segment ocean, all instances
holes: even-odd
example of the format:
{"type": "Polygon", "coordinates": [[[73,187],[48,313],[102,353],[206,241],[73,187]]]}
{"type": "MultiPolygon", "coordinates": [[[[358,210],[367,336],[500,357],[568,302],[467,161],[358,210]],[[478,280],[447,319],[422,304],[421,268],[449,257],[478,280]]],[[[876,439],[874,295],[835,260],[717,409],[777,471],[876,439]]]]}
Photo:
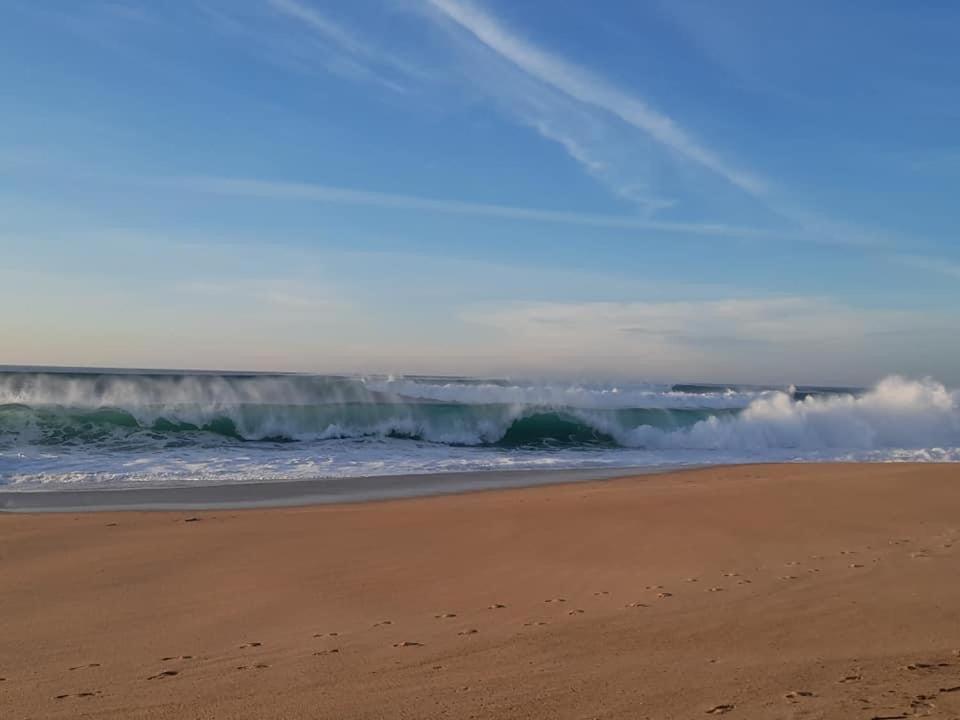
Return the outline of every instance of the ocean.
{"type": "Polygon", "coordinates": [[[684,467],[727,463],[815,461],[960,461],[960,393],[935,381],[890,377],[870,388],[831,388],[631,382],[568,383],[455,377],[331,375],[14,368],[0,368],[0,489],[8,491],[169,487],[334,478],[478,471],[684,467]]]}

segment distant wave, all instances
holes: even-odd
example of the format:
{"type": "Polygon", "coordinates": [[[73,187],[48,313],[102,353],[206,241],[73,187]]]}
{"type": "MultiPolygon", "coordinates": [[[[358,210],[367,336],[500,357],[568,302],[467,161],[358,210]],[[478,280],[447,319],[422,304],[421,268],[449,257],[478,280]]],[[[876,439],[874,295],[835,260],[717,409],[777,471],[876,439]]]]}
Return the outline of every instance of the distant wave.
{"type": "Polygon", "coordinates": [[[626,388],[615,386],[592,387],[580,385],[519,384],[444,382],[425,382],[401,378],[366,382],[368,388],[404,397],[470,404],[513,404],[544,407],[594,409],[617,408],[708,409],[744,408],[754,398],[765,393],[761,391],[750,391],[719,387],[703,387],[695,392],[678,390],[670,385],[636,385],[626,388]]]}

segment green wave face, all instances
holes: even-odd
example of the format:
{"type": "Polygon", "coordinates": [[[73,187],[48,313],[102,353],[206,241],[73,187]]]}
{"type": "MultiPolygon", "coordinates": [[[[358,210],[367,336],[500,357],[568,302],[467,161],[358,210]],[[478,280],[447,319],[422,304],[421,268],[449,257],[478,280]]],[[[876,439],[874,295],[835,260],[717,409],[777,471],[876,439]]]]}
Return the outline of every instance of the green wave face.
{"type": "Polygon", "coordinates": [[[244,405],[216,408],[194,406],[84,409],[59,406],[32,407],[22,404],[0,405],[0,437],[28,439],[35,445],[52,445],[142,439],[181,441],[187,438],[202,439],[203,434],[231,441],[292,442],[334,438],[392,437],[456,445],[487,445],[512,448],[562,446],[617,447],[617,435],[642,425],[665,430],[688,427],[718,411],[629,409],[597,410],[539,408],[508,405],[475,405],[423,402],[410,404],[392,403],[357,403],[313,406],[293,405],[244,405]]]}

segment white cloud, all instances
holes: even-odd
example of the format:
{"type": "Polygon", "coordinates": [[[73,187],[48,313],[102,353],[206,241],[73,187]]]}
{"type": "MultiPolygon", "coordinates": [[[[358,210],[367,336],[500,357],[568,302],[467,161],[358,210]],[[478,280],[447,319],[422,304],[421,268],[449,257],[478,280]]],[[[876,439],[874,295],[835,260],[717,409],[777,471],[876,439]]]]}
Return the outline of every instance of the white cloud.
{"type": "Polygon", "coordinates": [[[420,0],[434,21],[443,26],[467,60],[464,68],[468,79],[497,101],[504,111],[559,145],[591,175],[606,184],[615,195],[634,204],[648,214],[676,206],[688,212],[689,208],[713,205],[729,212],[745,211],[782,222],[806,240],[828,244],[867,247],[891,247],[895,242],[889,235],[823,215],[791,197],[787,197],[779,184],[737,164],[695,137],[675,119],[652,106],[646,99],[573,61],[537,45],[470,0],[420,0]]]}
{"type": "Polygon", "coordinates": [[[731,165],[711,149],[703,145],[672,119],[654,109],[644,100],[619,88],[582,67],[550,53],[525,40],[475,5],[459,0],[426,0],[427,4],[489,48],[527,74],[578,101],[601,109],[642,130],[662,145],[722,177],[755,197],[766,194],[766,182],[754,175],[731,165]]]}
{"type": "Polygon", "coordinates": [[[299,281],[290,279],[245,279],[241,280],[193,280],[180,283],[176,288],[182,293],[216,299],[238,306],[254,306],[264,309],[272,309],[280,311],[309,311],[321,313],[340,311],[346,307],[345,303],[316,288],[310,287],[299,281]]]}
{"type": "Polygon", "coordinates": [[[262,7],[218,0],[202,0],[198,6],[214,27],[223,33],[242,39],[244,48],[273,63],[307,74],[325,72],[351,80],[373,82],[396,93],[407,93],[410,83],[422,81],[430,76],[427,71],[401,54],[387,50],[385,44],[368,37],[303,0],[264,0],[262,7]]]}
{"type": "Polygon", "coordinates": [[[397,55],[384,50],[383,46],[362,39],[343,25],[320,13],[317,9],[298,0],[267,0],[269,5],[277,11],[302,23],[311,30],[355,59],[371,63],[385,65],[410,76],[421,77],[425,74],[420,68],[397,55]]]}
{"type": "MultiPolygon", "coordinates": [[[[469,0],[417,0],[427,17],[446,29],[461,62],[455,62],[424,35],[419,44],[423,52],[435,53],[429,72],[399,51],[393,37],[375,38],[370,29],[350,27],[305,0],[264,0],[273,17],[286,21],[279,26],[262,18],[243,18],[232,5],[217,14],[230,20],[219,23],[242,33],[270,56],[308,73],[320,69],[354,80],[373,81],[394,91],[440,103],[438,93],[452,89],[445,82],[459,74],[471,92],[481,91],[503,113],[558,146],[588,174],[610,189],[614,196],[640,209],[645,219],[672,207],[691,215],[691,208],[713,207],[739,217],[760,211],[765,223],[785,227],[777,236],[833,244],[880,247],[893,245],[884,235],[811,212],[776,191],[772,183],[731,161],[695,137],[675,119],[651,106],[645,99],[574,62],[538,46],[469,0]]],[[[723,224],[701,223],[664,223],[665,227],[633,226],[638,228],[705,232],[716,235],[727,234],[723,224]]],[[[629,227],[617,221],[591,219],[585,223],[583,214],[570,213],[564,221],[599,226],[629,227]]],[[[751,235],[774,236],[769,230],[751,235]]]]}
{"type": "Polygon", "coordinates": [[[892,259],[900,264],[917,269],[938,274],[957,279],[960,279],[960,263],[955,262],[941,258],[927,256],[913,255],[895,255],[892,259]]]}
{"type": "Polygon", "coordinates": [[[721,336],[756,343],[793,342],[821,338],[850,336],[862,323],[863,315],[823,299],[789,297],[769,299],[734,299],[692,302],[595,302],[579,303],[547,302],[513,305],[487,310],[476,310],[466,316],[470,320],[494,326],[510,334],[543,341],[579,343],[586,337],[624,345],[655,337],[671,343],[683,337],[684,342],[701,337],[713,340],[721,336]]]}
{"type": "Polygon", "coordinates": [[[913,341],[942,350],[957,343],[951,339],[959,329],[957,320],[929,314],[859,308],[812,296],[675,302],[540,302],[474,306],[461,315],[463,321],[493,333],[486,344],[517,363],[535,367],[573,368],[625,375],[687,379],[723,378],[728,381],[781,382],[793,377],[799,382],[861,382],[893,372],[944,374],[942,354],[926,358],[915,354],[913,341]]]}
{"type": "Polygon", "coordinates": [[[454,2],[424,2],[434,10],[427,15],[464,31],[450,36],[456,38],[462,64],[424,37],[420,48],[434,54],[429,71],[397,49],[396,37],[376,38],[369,27],[350,27],[306,0],[265,0],[270,15],[250,17],[233,5],[201,6],[222,30],[245,38],[248,47],[257,49],[266,58],[307,74],[320,70],[358,81],[369,81],[434,104],[451,101],[449,80],[459,74],[471,91],[481,90],[504,114],[557,145],[595,179],[608,187],[616,197],[637,207],[647,216],[678,204],[663,188],[662,165],[671,165],[675,160],[654,156],[658,147],[688,160],[753,193],[760,192],[762,181],[721,161],[715,152],[701,145],[671,119],[649,107],[645,102],[611,85],[587,71],[524,42],[473,6],[454,2]]]}
{"type": "Polygon", "coordinates": [[[478,216],[494,218],[633,230],[735,238],[789,238],[791,234],[755,228],[733,226],[714,223],[688,223],[650,220],[625,216],[595,214],[428,198],[400,194],[369,191],[315,184],[207,177],[175,178],[162,184],[198,192],[240,197],[291,199],[336,204],[478,216]]]}
{"type": "Polygon", "coordinates": [[[593,143],[588,139],[581,138],[568,127],[569,115],[563,120],[554,119],[550,121],[540,118],[530,119],[530,123],[542,137],[561,145],[568,155],[583,167],[586,172],[611,188],[616,195],[638,206],[649,215],[675,205],[677,201],[660,196],[649,188],[649,183],[625,179],[621,170],[608,160],[601,160],[593,143]]]}

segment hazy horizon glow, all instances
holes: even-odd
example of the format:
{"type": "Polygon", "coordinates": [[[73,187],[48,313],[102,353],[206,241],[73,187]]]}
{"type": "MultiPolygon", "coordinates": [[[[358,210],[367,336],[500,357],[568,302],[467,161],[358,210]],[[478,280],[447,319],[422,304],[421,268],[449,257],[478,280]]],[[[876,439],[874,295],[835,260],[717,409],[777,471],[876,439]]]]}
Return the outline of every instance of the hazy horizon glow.
{"type": "Polygon", "coordinates": [[[957,24],[960,8],[881,1],[862,8],[815,1],[793,9],[752,0],[729,3],[604,0],[589,6],[495,0],[193,0],[172,4],[117,0],[55,5],[12,0],[0,30],[0,77],[6,90],[0,142],[0,365],[504,376],[866,386],[894,373],[960,385],[960,221],[955,197],[960,178],[957,24]]]}

